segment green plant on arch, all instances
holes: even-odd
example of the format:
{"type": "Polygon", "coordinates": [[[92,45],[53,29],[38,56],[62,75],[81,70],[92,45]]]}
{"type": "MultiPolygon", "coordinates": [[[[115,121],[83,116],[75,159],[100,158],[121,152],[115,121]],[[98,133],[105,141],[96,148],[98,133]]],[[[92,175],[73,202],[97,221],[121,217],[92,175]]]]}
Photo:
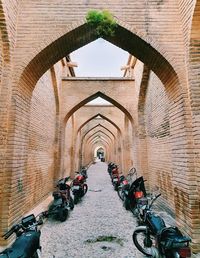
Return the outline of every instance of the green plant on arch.
{"type": "Polygon", "coordinates": [[[117,24],[113,16],[109,11],[105,10],[100,11],[96,10],[89,10],[86,16],[86,20],[89,25],[95,28],[97,36],[99,37],[108,36],[114,36],[115,30],[115,29],[117,26],[117,24]]]}

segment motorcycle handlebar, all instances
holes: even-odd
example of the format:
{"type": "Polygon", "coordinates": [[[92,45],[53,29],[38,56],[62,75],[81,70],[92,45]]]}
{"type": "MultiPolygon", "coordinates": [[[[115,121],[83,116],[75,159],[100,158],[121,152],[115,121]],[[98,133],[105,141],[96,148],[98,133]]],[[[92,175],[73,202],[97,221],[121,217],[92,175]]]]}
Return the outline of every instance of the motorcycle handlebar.
{"type": "Polygon", "coordinates": [[[149,208],[150,209],[156,199],[161,196],[161,193],[156,196],[152,198],[149,208]]]}
{"type": "Polygon", "coordinates": [[[156,199],[161,196],[161,192],[160,194],[159,194],[154,198],[156,199]]]}
{"type": "Polygon", "coordinates": [[[12,234],[16,232],[22,227],[21,224],[17,224],[15,225],[8,231],[2,236],[5,240],[9,238],[12,234]]]}
{"type": "MultiPolygon", "coordinates": [[[[3,235],[2,236],[5,240],[9,238],[13,233],[15,233],[21,229],[25,229],[25,227],[20,223],[18,224],[16,224],[12,226],[12,228],[3,235]]],[[[46,218],[47,218],[49,214],[48,211],[43,211],[45,212],[42,212],[38,215],[37,214],[36,218],[38,217],[38,220],[34,223],[32,224],[36,225],[34,226],[41,225],[43,224],[43,220],[41,219],[46,218]]]]}

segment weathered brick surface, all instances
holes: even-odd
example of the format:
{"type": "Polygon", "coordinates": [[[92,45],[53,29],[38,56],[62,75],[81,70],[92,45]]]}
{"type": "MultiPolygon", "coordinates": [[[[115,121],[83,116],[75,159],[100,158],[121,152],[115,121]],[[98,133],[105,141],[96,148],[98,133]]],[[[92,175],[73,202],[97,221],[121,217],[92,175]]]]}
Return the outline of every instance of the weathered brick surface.
{"type": "Polygon", "coordinates": [[[41,199],[51,191],[54,184],[53,180],[55,171],[54,167],[55,159],[54,161],[56,122],[56,104],[54,92],[51,81],[52,81],[50,70],[44,74],[37,84],[33,92],[31,103],[30,118],[30,122],[28,134],[29,135],[27,168],[24,183],[25,187],[26,205],[26,212],[32,207],[41,199]]]}
{"type": "Polygon", "coordinates": [[[160,81],[155,75],[156,74],[151,73],[149,79],[149,86],[146,95],[146,99],[144,107],[144,111],[146,130],[148,161],[148,179],[150,183],[151,188],[158,187],[161,191],[163,197],[173,210],[174,208],[174,195],[173,191],[174,187],[173,173],[172,160],[172,150],[170,132],[169,107],[169,100],[165,89],[163,85],[160,81]]]}

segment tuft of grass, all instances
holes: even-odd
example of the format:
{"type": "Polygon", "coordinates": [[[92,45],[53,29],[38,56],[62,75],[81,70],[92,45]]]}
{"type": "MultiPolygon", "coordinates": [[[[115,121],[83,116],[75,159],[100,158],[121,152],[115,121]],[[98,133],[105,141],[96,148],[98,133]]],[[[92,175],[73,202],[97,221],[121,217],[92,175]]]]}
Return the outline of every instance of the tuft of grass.
{"type": "Polygon", "coordinates": [[[116,27],[117,27],[117,24],[112,14],[107,10],[97,11],[99,10],[89,10],[86,16],[86,20],[88,24],[89,24],[96,29],[97,36],[101,37],[108,36],[114,36],[116,27]]]}
{"type": "Polygon", "coordinates": [[[98,236],[97,238],[93,239],[89,239],[85,241],[85,243],[89,243],[104,242],[114,242],[122,246],[123,246],[123,240],[120,238],[118,238],[114,236],[110,235],[111,236],[98,236]]]}

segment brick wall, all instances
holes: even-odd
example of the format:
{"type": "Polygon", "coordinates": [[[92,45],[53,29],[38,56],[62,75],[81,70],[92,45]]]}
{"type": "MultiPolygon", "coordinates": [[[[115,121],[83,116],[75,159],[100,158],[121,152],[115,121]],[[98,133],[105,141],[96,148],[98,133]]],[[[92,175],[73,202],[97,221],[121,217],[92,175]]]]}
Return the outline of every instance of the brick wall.
{"type": "Polygon", "coordinates": [[[155,189],[155,187],[159,188],[165,201],[168,205],[174,211],[173,189],[174,189],[172,160],[171,157],[172,153],[171,146],[170,127],[169,110],[169,100],[164,86],[155,74],[151,73],[150,75],[146,97],[144,114],[145,118],[146,130],[147,152],[148,160],[147,164],[148,168],[148,179],[150,183],[150,189],[155,189]]]}
{"type": "Polygon", "coordinates": [[[24,201],[26,204],[26,212],[28,211],[46,195],[51,191],[54,184],[53,180],[55,171],[54,166],[55,137],[56,129],[56,104],[54,92],[51,75],[50,71],[47,71],[41,78],[36,85],[35,89],[34,89],[31,101],[30,120],[28,135],[29,135],[27,168],[26,170],[24,186],[25,186],[25,194],[26,198],[24,201]]]}

